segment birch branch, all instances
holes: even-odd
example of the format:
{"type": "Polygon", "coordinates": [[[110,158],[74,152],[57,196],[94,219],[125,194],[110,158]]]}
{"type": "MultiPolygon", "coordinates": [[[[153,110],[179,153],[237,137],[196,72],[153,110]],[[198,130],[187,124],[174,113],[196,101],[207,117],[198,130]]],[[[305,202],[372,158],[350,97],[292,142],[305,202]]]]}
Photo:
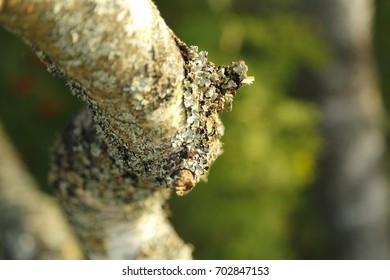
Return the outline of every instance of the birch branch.
{"type": "Polygon", "coordinates": [[[230,110],[233,97],[240,86],[249,83],[254,79],[246,76],[247,66],[242,62],[232,63],[230,67],[216,66],[208,61],[206,52],[198,52],[196,47],[189,48],[175,36],[165,24],[151,0],[110,1],[9,0],[4,2],[0,12],[0,23],[26,40],[36,51],[51,73],[62,76],[66,79],[72,92],[86,102],[91,113],[81,112],[69,126],[54,153],[54,165],[51,174],[51,181],[58,194],[88,253],[90,258],[168,258],[189,257],[189,249],[176,236],[161,207],[168,195],[162,187],[173,189],[179,196],[189,192],[207,173],[212,163],[221,152],[220,140],[224,130],[218,114],[226,105],[230,110]],[[176,250],[162,250],[163,254],[153,254],[167,235],[173,236],[176,241],[171,244],[176,250]],[[148,232],[148,225],[162,226],[161,231],[148,232]]]}

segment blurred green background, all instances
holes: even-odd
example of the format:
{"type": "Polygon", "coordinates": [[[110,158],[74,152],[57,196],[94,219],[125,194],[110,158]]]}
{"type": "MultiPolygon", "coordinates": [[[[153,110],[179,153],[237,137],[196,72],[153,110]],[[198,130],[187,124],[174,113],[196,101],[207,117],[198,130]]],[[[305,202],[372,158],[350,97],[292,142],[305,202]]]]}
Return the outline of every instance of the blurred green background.
{"type": "MultiPolygon", "coordinates": [[[[249,67],[249,75],[255,76],[256,80],[252,86],[242,88],[235,99],[232,112],[222,114],[225,126],[224,153],[213,166],[207,182],[200,184],[186,197],[171,199],[172,220],[181,236],[195,246],[194,257],[200,259],[324,259],[331,257],[327,244],[327,232],[311,186],[315,179],[316,171],[316,156],[322,147],[322,138],[318,126],[321,116],[315,105],[301,95],[296,84],[298,72],[302,69],[318,70],[325,66],[330,56],[326,44],[317,34],[306,15],[298,11],[299,0],[259,0],[253,9],[253,1],[206,0],[186,1],[161,0],[155,1],[169,26],[187,45],[198,45],[199,49],[208,51],[210,60],[217,64],[229,64],[233,61],[244,60],[249,67]]],[[[28,167],[35,176],[44,191],[51,192],[46,182],[49,165],[49,150],[54,140],[69,119],[81,106],[81,102],[70,94],[63,80],[50,76],[29,48],[19,39],[0,28],[0,119],[20,152],[28,167]]],[[[390,76],[390,39],[388,32],[390,25],[390,1],[378,0],[374,28],[375,51],[380,77],[390,76]]],[[[382,77],[381,82],[382,93],[390,91],[390,83],[382,77]]],[[[383,94],[386,103],[390,103],[389,96],[383,94]]]]}

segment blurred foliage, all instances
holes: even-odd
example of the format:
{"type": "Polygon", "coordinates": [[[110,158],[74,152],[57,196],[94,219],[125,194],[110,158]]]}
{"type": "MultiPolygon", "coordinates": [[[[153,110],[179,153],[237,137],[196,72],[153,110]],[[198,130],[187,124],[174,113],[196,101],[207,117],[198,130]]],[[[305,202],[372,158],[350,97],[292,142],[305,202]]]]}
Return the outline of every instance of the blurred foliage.
{"type": "MultiPolygon", "coordinates": [[[[316,71],[326,64],[328,56],[326,46],[317,35],[309,19],[300,12],[301,0],[208,0],[186,1],[160,0],[155,1],[168,24],[177,35],[189,45],[198,45],[200,50],[208,50],[210,60],[218,64],[229,64],[235,60],[245,60],[249,68],[249,75],[255,76],[256,80],[252,86],[241,89],[236,96],[232,113],[222,113],[226,129],[223,139],[225,152],[212,167],[207,183],[201,183],[188,195],[182,198],[174,197],[171,201],[172,219],[180,235],[187,241],[195,245],[195,259],[266,259],[327,258],[326,235],[310,186],[315,178],[315,158],[322,145],[318,125],[321,117],[315,106],[307,101],[296,98],[299,94],[294,84],[298,74],[302,68],[316,71]]],[[[70,95],[63,81],[49,76],[44,67],[20,40],[0,29],[0,118],[31,170],[36,176],[43,189],[47,189],[46,176],[48,169],[48,150],[56,135],[63,128],[66,121],[80,106],[80,102],[70,95]]],[[[384,74],[389,72],[389,38],[383,26],[389,26],[390,4],[384,0],[378,0],[379,9],[377,20],[376,43],[380,69],[384,74]]],[[[387,93],[390,84],[384,84],[383,87],[387,93]]]]}

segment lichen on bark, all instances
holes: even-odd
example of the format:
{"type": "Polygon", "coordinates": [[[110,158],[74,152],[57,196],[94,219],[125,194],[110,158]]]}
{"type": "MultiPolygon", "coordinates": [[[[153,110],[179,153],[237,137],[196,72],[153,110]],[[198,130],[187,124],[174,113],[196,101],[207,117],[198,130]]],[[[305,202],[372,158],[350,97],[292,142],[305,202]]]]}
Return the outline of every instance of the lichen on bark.
{"type": "Polygon", "coordinates": [[[180,239],[167,218],[167,214],[164,206],[169,195],[169,190],[158,188],[151,184],[139,180],[135,174],[119,165],[101,134],[96,134],[96,127],[90,112],[84,108],[69,124],[53,150],[53,163],[49,179],[67,214],[69,219],[77,233],[86,254],[91,259],[190,259],[192,250],[191,246],[187,245],[180,239]]]}
{"type": "Polygon", "coordinates": [[[212,163],[221,152],[220,138],[223,134],[224,129],[218,115],[226,103],[229,110],[236,89],[247,82],[246,73],[247,68],[243,62],[235,63],[228,67],[217,67],[208,61],[206,52],[198,52],[196,48],[189,48],[176,37],[165,24],[153,3],[149,0],[137,1],[61,1],[53,0],[46,2],[39,0],[19,1],[6,1],[0,19],[8,29],[21,36],[35,48],[37,54],[48,67],[49,72],[65,77],[72,92],[86,102],[93,115],[98,132],[102,131],[111,153],[116,160],[118,166],[129,169],[140,181],[177,190],[177,194],[181,195],[192,188],[199,180],[205,177],[212,163]],[[185,173],[186,180],[178,178],[185,173]]]}
{"type": "MultiPolygon", "coordinates": [[[[193,180],[187,179],[185,185],[175,183],[176,176],[174,175],[172,179],[167,178],[168,186],[173,187],[178,195],[182,195],[192,189],[199,180],[206,177],[211,165],[222,152],[220,139],[224,133],[224,127],[218,115],[226,106],[228,111],[231,111],[232,102],[238,88],[251,82],[253,78],[247,77],[246,73],[248,69],[243,61],[237,62],[233,62],[231,66],[216,66],[207,59],[207,52],[203,51],[199,52],[197,47],[193,46],[189,48],[182,42],[176,39],[185,61],[185,77],[183,83],[183,103],[186,115],[185,121],[185,125],[175,136],[172,141],[172,146],[177,149],[176,153],[181,155],[180,161],[176,164],[174,174],[178,174],[180,171],[187,170],[186,176],[189,177],[188,171],[192,174],[193,180]]],[[[168,166],[173,163],[167,162],[168,166]]]]}
{"type": "Polygon", "coordinates": [[[31,45],[51,73],[65,78],[73,94],[86,102],[89,112],[82,111],[71,123],[53,151],[53,163],[50,180],[80,238],[89,258],[190,258],[191,248],[182,242],[166,219],[166,214],[161,207],[168,196],[167,188],[175,191],[177,195],[183,195],[191,190],[200,180],[205,178],[211,165],[222,151],[220,140],[225,129],[217,114],[224,109],[231,110],[232,100],[238,88],[254,80],[246,76],[247,68],[244,62],[236,62],[229,66],[216,66],[207,60],[207,52],[198,52],[197,47],[188,47],[176,37],[164,22],[151,0],[117,0],[83,1],[37,0],[25,1],[7,0],[0,12],[0,22],[8,29],[25,39],[31,45]],[[151,237],[148,231],[140,226],[146,219],[158,229],[151,237]],[[121,240],[128,245],[120,247],[121,240]]]}
{"type": "MultiPolygon", "coordinates": [[[[49,71],[53,74],[65,77],[72,93],[86,102],[97,125],[97,131],[102,132],[110,150],[111,156],[116,159],[117,165],[130,170],[138,179],[158,186],[167,187],[174,190],[180,196],[193,189],[197,182],[206,177],[211,165],[222,152],[220,139],[224,133],[224,127],[218,115],[226,106],[226,111],[231,111],[233,98],[238,88],[253,81],[253,77],[247,77],[246,73],[248,69],[243,61],[233,62],[231,66],[216,66],[207,59],[207,52],[203,51],[199,52],[196,46],[188,47],[175,37],[176,41],[184,60],[184,75],[181,89],[183,93],[177,103],[177,111],[184,111],[185,115],[175,125],[179,130],[169,139],[148,138],[149,135],[142,135],[143,128],[137,126],[137,119],[130,110],[127,114],[127,134],[138,132],[136,145],[130,141],[124,141],[110,125],[106,112],[100,109],[97,103],[87,94],[82,85],[66,75],[64,70],[59,67],[47,56],[36,48],[36,53],[47,66],[49,71]]],[[[132,102],[139,104],[134,107],[138,109],[144,105],[151,103],[149,97],[143,98],[137,96],[138,92],[137,88],[145,90],[144,86],[138,84],[143,83],[141,78],[135,77],[132,81],[130,87],[124,91],[136,96],[132,102]]],[[[160,114],[156,116],[159,121],[169,119],[171,113],[165,112],[160,114]]],[[[160,131],[157,135],[163,135],[165,131],[160,131]]],[[[149,76],[142,78],[148,80],[149,76]]],[[[157,132],[160,127],[156,127],[157,132]]],[[[141,110],[149,110],[145,108],[141,110]]]]}

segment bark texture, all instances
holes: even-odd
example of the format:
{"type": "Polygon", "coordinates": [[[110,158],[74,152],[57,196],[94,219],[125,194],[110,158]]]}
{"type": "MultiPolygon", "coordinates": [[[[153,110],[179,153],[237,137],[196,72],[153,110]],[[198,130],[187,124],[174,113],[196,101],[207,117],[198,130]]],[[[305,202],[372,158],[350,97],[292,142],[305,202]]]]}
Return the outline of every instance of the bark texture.
{"type": "Polygon", "coordinates": [[[76,230],[88,257],[94,259],[191,259],[191,247],[185,244],[177,235],[168,220],[165,206],[165,202],[171,192],[166,189],[158,189],[153,185],[141,181],[131,172],[118,166],[102,137],[96,134],[96,129],[89,111],[85,110],[75,117],[65,130],[61,139],[54,152],[54,162],[50,180],[56,191],[65,209],[72,224],[76,230]]]}
{"type": "Polygon", "coordinates": [[[34,181],[25,169],[0,124],[0,233],[0,259],[79,259],[83,257],[78,244],[73,233],[66,222],[63,214],[54,200],[48,196],[40,193],[34,181]]]}
{"type": "MultiPolygon", "coordinates": [[[[94,118],[123,158],[131,157],[131,167],[141,175],[146,163],[157,172],[159,162],[155,160],[161,156],[167,144],[176,132],[184,115],[184,110],[180,105],[181,83],[183,79],[183,59],[169,30],[150,1],[36,1],[6,1],[0,19],[6,27],[26,40],[36,49],[39,56],[47,65],[51,73],[66,77],[72,92],[87,102],[89,107],[94,113],[94,118]]],[[[154,180],[157,175],[148,173],[147,179],[154,180]]]]}
{"type": "Polygon", "coordinates": [[[323,128],[326,145],[320,164],[320,173],[317,183],[326,202],[327,215],[332,231],[332,240],[335,257],[346,259],[386,259],[390,257],[389,231],[389,206],[388,179],[385,173],[385,141],[383,131],[383,112],[372,59],[371,40],[371,21],[374,11],[373,0],[325,0],[315,1],[309,0],[311,11],[316,17],[316,23],[323,33],[333,53],[333,60],[324,72],[317,74],[315,78],[319,89],[317,97],[323,116],[323,128]]]}
{"type": "Polygon", "coordinates": [[[168,221],[163,206],[168,194],[164,187],[174,190],[180,196],[191,190],[199,180],[205,177],[212,163],[221,152],[220,140],[224,130],[218,114],[226,106],[229,110],[235,92],[241,85],[250,83],[253,79],[246,77],[247,66],[242,62],[232,63],[230,67],[216,66],[207,60],[207,52],[198,52],[196,47],[188,47],[176,37],[165,24],[151,0],[98,0],[85,1],[35,0],[31,1],[9,0],[4,2],[0,15],[0,23],[32,45],[50,72],[65,77],[73,93],[86,101],[90,113],[82,112],[70,124],[54,152],[54,163],[50,179],[74,226],[90,258],[190,258],[191,249],[178,238],[168,221]]]}

